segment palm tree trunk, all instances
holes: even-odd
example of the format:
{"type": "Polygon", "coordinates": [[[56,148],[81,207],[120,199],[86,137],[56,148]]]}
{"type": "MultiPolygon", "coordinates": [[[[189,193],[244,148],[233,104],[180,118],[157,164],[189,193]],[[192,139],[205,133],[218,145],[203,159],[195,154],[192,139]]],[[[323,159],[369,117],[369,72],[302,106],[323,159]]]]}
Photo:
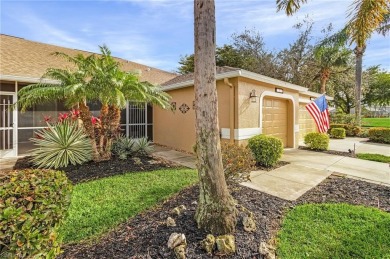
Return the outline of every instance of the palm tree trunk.
{"type": "Polygon", "coordinates": [[[361,103],[362,95],[361,97],[362,71],[362,59],[365,48],[364,46],[362,47],[357,46],[354,50],[354,52],[356,56],[356,72],[355,70],[356,82],[355,94],[356,98],[355,111],[355,116],[356,124],[361,127],[361,109],[362,111],[361,103]]]}
{"type": "Polygon", "coordinates": [[[326,92],[326,84],[330,76],[330,71],[326,69],[325,69],[320,72],[321,73],[320,77],[321,87],[320,92],[321,94],[325,94],[326,92]]]}
{"type": "Polygon", "coordinates": [[[118,135],[119,132],[121,111],[118,107],[114,105],[109,105],[108,110],[107,121],[108,129],[106,133],[105,140],[104,152],[106,157],[111,157],[111,149],[114,138],[118,135]]]}
{"type": "Polygon", "coordinates": [[[103,160],[107,160],[110,159],[110,154],[108,154],[106,146],[107,142],[107,138],[109,134],[110,127],[109,112],[109,106],[106,104],[102,104],[102,106],[100,112],[101,127],[99,133],[99,152],[103,160]]]}
{"type": "Polygon", "coordinates": [[[92,123],[92,114],[89,109],[89,107],[84,103],[86,102],[81,102],[79,103],[80,115],[80,119],[82,120],[84,129],[86,133],[89,137],[91,141],[92,149],[93,153],[92,157],[93,161],[101,161],[100,156],[96,143],[96,138],[95,133],[94,126],[92,123]]]}
{"type": "Polygon", "coordinates": [[[200,183],[199,182],[200,190],[199,201],[195,217],[199,228],[203,229],[208,233],[219,234],[234,233],[237,220],[235,204],[231,196],[228,191],[223,170],[221,155],[220,139],[219,134],[218,109],[215,73],[216,75],[215,52],[215,5],[213,0],[194,0],[195,27],[195,70],[194,74],[195,82],[196,122],[196,141],[198,162],[197,164],[200,183]]]}

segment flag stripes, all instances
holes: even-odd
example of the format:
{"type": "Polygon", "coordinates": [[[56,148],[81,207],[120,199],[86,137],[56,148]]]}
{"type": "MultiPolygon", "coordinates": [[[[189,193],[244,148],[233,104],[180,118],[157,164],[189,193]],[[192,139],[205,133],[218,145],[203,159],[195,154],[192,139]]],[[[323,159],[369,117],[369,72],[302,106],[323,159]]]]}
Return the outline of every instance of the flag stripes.
{"type": "Polygon", "coordinates": [[[329,129],[329,113],[328,108],[326,102],[325,96],[323,95],[307,105],[306,104],[306,108],[311,116],[312,116],[315,122],[319,132],[324,133],[329,129]],[[319,105],[316,104],[321,104],[319,105]]]}

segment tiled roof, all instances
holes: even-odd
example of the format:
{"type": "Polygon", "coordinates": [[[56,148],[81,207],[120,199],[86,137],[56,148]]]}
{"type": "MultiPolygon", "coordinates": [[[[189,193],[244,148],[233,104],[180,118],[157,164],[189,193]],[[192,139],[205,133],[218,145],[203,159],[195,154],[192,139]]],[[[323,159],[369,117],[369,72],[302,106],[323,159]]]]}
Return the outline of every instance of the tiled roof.
{"type": "MultiPolygon", "coordinates": [[[[188,73],[190,74],[181,75],[174,78],[162,84],[162,86],[166,86],[170,85],[184,82],[189,81],[194,79],[194,74],[192,73],[188,73]]],[[[237,71],[241,69],[239,68],[237,68],[225,66],[223,67],[216,67],[216,73],[219,74],[225,73],[233,71],[237,71]]]]}
{"type": "MultiPolygon", "coordinates": [[[[46,71],[48,67],[63,68],[70,67],[70,63],[62,58],[51,55],[54,52],[62,52],[72,56],[79,54],[88,55],[94,54],[90,52],[66,48],[58,46],[26,40],[21,38],[0,34],[0,75],[17,76],[23,77],[40,78],[46,71]]],[[[147,81],[154,84],[160,84],[176,77],[176,74],[165,71],[119,58],[114,58],[121,63],[123,71],[134,71],[140,74],[140,81],[147,81]]]]}

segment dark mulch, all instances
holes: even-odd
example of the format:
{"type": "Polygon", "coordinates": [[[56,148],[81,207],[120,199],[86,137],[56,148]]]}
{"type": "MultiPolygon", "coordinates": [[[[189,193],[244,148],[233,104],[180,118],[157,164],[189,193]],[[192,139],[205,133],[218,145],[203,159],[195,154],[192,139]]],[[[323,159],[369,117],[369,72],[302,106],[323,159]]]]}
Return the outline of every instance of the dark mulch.
{"type": "Polygon", "coordinates": [[[357,157],[351,152],[347,152],[332,150],[323,150],[325,151],[318,150],[314,150],[309,148],[305,146],[300,146],[297,148],[304,150],[315,152],[325,153],[335,155],[350,157],[357,157]]]}
{"type": "Polygon", "coordinates": [[[266,167],[259,164],[256,164],[255,166],[257,170],[260,170],[271,171],[275,169],[279,168],[288,164],[290,164],[290,162],[284,161],[278,161],[275,166],[270,167],[266,167]]]}
{"type": "MultiPolygon", "coordinates": [[[[136,216],[106,235],[94,244],[80,244],[68,245],[64,247],[65,252],[59,258],[174,258],[173,254],[167,247],[167,241],[171,233],[177,232],[186,234],[188,245],[187,258],[210,258],[200,249],[199,241],[206,237],[206,233],[198,230],[194,221],[194,215],[196,207],[193,203],[198,197],[198,186],[193,186],[182,191],[175,197],[167,201],[159,207],[136,216]],[[169,210],[183,204],[188,208],[181,216],[175,216],[177,226],[169,228],[165,226],[164,221],[169,215],[169,210]]],[[[236,254],[223,258],[261,258],[258,252],[258,246],[261,241],[267,241],[274,236],[280,226],[280,222],[286,211],[299,204],[308,203],[320,203],[327,202],[356,204],[376,207],[390,213],[390,188],[383,186],[347,178],[332,176],[294,202],[274,197],[245,187],[239,186],[234,187],[232,194],[239,203],[253,212],[257,221],[257,230],[253,233],[248,233],[243,230],[240,218],[235,235],[237,250],[236,254]]]]}
{"type": "MultiPolygon", "coordinates": [[[[68,167],[58,169],[65,172],[69,180],[74,184],[102,178],[126,173],[131,172],[150,171],[168,168],[177,167],[177,165],[152,156],[141,156],[143,157],[129,158],[127,160],[123,160],[113,157],[111,160],[98,162],[88,162],[81,165],[69,165],[68,167]]],[[[34,168],[33,164],[30,161],[31,157],[24,157],[17,160],[13,169],[19,169],[34,168]]]]}

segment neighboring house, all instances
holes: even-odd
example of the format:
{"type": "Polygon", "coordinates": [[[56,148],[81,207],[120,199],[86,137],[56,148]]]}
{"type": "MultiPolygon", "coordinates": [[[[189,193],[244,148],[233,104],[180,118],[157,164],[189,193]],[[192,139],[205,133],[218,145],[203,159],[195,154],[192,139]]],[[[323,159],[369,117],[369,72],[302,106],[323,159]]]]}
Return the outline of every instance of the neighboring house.
{"type": "MultiPolygon", "coordinates": [[[[16,110],[9,109],[9,106],[17,100],[17,91],[23,87],[30,84],[39,82],[42,76],[49,67],[64,68],[69,67],[70,63],[62,58],[53,56],[52,53],[57,52],[63,52],[69,55],[74,56],[78,54],[89,55],[93,53],[84,51],[72,49],[31,41],[16,37],[0,34],[0,158],[5,157],[9,157],[26,154],[33,146],[29,140],[34,134],[34,130],[40,129],[46,126],[43,116],[49,116],[56,118],[59,112],[66,112],[67,110],[62,103],[56,103],[56,102],[37,105],[23,113],[16,110]]],[[[121,126],[123,130],[128,136],[139,137],[147,136],[152,138],[152,107],[146,105],[142,107],[128,103],[127,108],[122,111],[121,122],[121,126]]],[[[154,84],[160,84],[177,76],[176,74],[171,73],[122,59],[116,58],[121,64],[124,71],[133,71],[139,74],[141,81],[147,81],[154,84]]],[[[98,104],[92,106],[92,111],[97,113],[99,108],[98,104]]]]}
{"type": "MultiPolygon", "coordinates": [[[[261,133],[278,137],[283,141],[284,147],[296,149],[306,133],[317,131],[313,120],[305,108],[305,105],[321,94],[308,91],[308,89],[303,87],[237,68],[225,67],[217,67],[218,116],[222,140],[234,142],[238,144],[246,144],[248,138],[261,133]]],[[[178,149],[191,152],[195,142],[195,119],[194,86],[193,74],[176,77],[162,85],[163,89],[172,96],[171,103],[173,112],[154,107],[154,118],[153,122],[154,132],[154,142],[178,149]]]]}

